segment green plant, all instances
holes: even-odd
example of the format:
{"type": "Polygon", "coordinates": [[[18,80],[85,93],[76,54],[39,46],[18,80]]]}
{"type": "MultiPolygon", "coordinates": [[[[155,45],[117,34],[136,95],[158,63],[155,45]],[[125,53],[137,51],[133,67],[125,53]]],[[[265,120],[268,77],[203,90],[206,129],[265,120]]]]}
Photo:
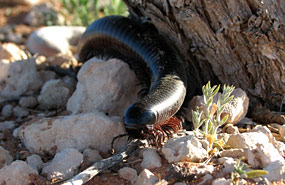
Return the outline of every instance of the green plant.
{"type": "Polygon", "coordinates": [[[238,184],[238,181],[243,178],[255,178],[260,177],[264,175],[268,174],[268,172],[264,170],[251,170],[247,171],[245,170],[249,169],[248,165],[240,160],[238,160],[236,164],[234,166],[234,172],[231,173],[231,178],[234,183],[234,184],[238,184]]]}
{"type": "Polygon", "coordinates": [[[107,6],[103,8],[103,11],[104,15],[122,15],[127,16],[128,14],[126,6],[123,2],[122,0],[110,0],[110,2],[107,6]]]}
{"type": "Polygon", "coordinates": [[[106,1],[102,3],[104,1],[96,0],[61,0],[61,1],[63,5],[63,14],[67,14],[72,15],[73,19],[71,23],[73,25],[77,25],[86,26],[90,24],[93,21],[101,17],[109,15],[122,15],[126,16],[128,14],[127,9],[125,5],[122,0],[112,0],[106,1]]]}
{"type": "Polygon", "coordinates": [[[43,22],[45,26],[50,26],[59,25],[59,24],[56,13],[49,13],[43,12],[42,15],[43,22]]]}
{"type": "Polygon", "coordinates": [[[238,160],[236,164],[234,166],[234,173],[233,171],[232,175],[235,174],[236,174],[240,177],[245,177],[246,175],[246,171],[244,170],[248,169],[248,165],[240,160],[238,160]]]}
{"type": "Polygon", "coordinates": [[[203,96],[204,100],[203,107],[205,108],[197,107],[196,111],[192,111],[192,119],[195,131],[197,132],[201,132],[205,135],[216,135],[217,131],[218,128],[225,123],[228,119],[228,115],[223,116],[222,114],[225,108],[225,105],[231,101],[234,97],[235,96],[230,96],[233,90],[234,90],[234,86],[230,86],[224,85],[223,88],[223,93],[218,95],[217,103],[214,103],[214,98],[218,92],[220,88],[220,84],[219,86],[216,85],[212,87],[211,86],[209,81],[207,84],[202,87],[203,96]],[[198,130],[202,125],[204,126],[202,130],[198,130]]]}

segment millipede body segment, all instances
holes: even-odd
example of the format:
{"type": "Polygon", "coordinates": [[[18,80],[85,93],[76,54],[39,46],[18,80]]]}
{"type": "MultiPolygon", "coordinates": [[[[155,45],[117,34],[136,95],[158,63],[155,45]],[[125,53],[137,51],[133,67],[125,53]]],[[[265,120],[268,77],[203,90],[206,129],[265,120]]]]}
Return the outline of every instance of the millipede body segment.
{"type": "Polygon", "coordinates": [[[176,51],[152,28],[136,21],[122,16],[109,16],[97,20],[90,24],[83,35],[79,44],[78,51],[80,61],[84,62],[95,56],[103,58],[118,58],[128,63],[130,67],[136,74],[141,83],[144,84],[144,90],[140,94],[140,98],[130,105],[125,112],[124,119],[126,130],[133,138],[145,138],[151,135],[155,135],[160,138],[165,136],[169,136],[171,131],[176,131],[181,128],[180,121],[168,122],[178,111],[182,105],[186,94],[186,86],[187,82],[186,73],[183,64],[176,51]]]}

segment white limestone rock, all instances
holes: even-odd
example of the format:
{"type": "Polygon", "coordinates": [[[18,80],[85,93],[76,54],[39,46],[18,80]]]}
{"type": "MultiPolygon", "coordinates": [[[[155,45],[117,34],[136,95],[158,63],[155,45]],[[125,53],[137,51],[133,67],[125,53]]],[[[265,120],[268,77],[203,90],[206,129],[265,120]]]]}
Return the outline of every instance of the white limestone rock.
{"type": "Polygon", "coordinates": [[[270,143],[274,144],[275,140],[275,139],[268,127],[260,125],[258,125],[251,130],[249,131],[252,132],[260,132],[266,135],[267,136],[270,143]]]}
{"type": "Polygon", "coordinates": [[[230,146],[232,148],[247,148],[251,149],[256,147],[256,144],[269,143],[269,139],[268,138],[264,133],[258,132],[245,132],[247,133],[238,134],[234,134],[230,136],[226,144],[230,146]]]}
{"type": "Polygon", "coordinates": [[[26,160],[27,164],[33,168],[38,171],[41,169],[42,169],[43,165],[43,162],[40,156],[36,154],[34,154],[28,157],[27,158],[26,160]]]}
{"type": "Polygon", "coordinates": [[[76,46],[82,34],[85,30],[87,28],[83,27],[61,26],[51,26],[47,27],[44,27],[32,33],[29,37],[26,44],[27,48],[29,49],[31,53],[37,53],[41,55],[48,56],[54,56],[58,54],[59,53],[65,54],[69,54],[71,53],[70,49],[71,45],[72,45],[76,46]]]}
{"type": "Polygon", "coordinates": [[[99,62],[97,58],[92,58],[83,65],[78,74],[78,82],[76,90],[68,101],[67,105],[67,109],[75,114],[84,112],[102,111],[109,115],[123,116],[125,109],[132,103],[136,100],[139,89],[137,85],[138,82],[134,73],[127,64],[118,59],[112,59],[103,62],[99,62]]]}
{"type": "Polygon", "coordinates": [[[269,165],[264,168],[264,170],[268,171],[268,174],[263,177],[267,178],[269,181],[273,182],[272,181],[284,180],[285,178],[285,162],[283,161],[277,161],[279,160],[275,161],[269,164],[269,165]]]}
{"type": "MultiPolygon", "coordinates": [[[[29,151],[40,154],[48,153],[50,154],[54,154],[67,148],[74,148],[80,151],[82,151],[88,147],[99,150],[103,152],[107,152],[111,147],[111,143],[113,138],[118,135],[126,133],[123,123],[121,123],[121,119],[117,117],[109,117],[102,113],[98,112],[93,112],[93,113],[73,115],[61,117],[49,118],[41,119],[37,121],[31,122],[22,126],[20,130],[19,136],[22,141],[29,150],[29,151]]],[[[115,149],[118,150],[120,146],[126,143],[126,138],[121,138],[115,141],[115,149]]]]}
{"type": "Polygon", "coordinates": [[[230,149],[221,151],[220,154],[221,157],[228,157],[237,158],[241,158],[245,156],[247,151],[245,149],[239,148],[233,148],[235,149],[230,149]]]}
{"type": "Polygon", "coordinates": [[[225,108],[223,112],[225,114],[229,114],[229,117],[226,123],[230,123],[235,124],[242,120],[245,116],[247,114],[249,102],[249,99],[245,91],[244,92],[241,88],[237,88],[230,94],[233,95],[234,95],[234,99],[230,102],[225,105],[225,108]]]}
{"type": "Polygon", "coordinates": [[[128,167],[125,167],[121,168],[118,172],[119,177],[120,177],[127,180],[131,182],[131,184],[134,184],[136,181],[138,177],[137,172],[135,169],[128,167]]]}
{"type": "Polygon", "coordinates": [[[137,180],[136,185],[154,185],[157,181],[158,183],[158,178],[150,171],[148,169],[144,169],[139,175],[137,180]]]}
{"type": "Polygon", "coordinates": [[[277,160],[282,161],[284,161],[284,159],[280,154],[280,153],[274,146],[270,141],[274,141],[264,133],[262,132],[246,132],[248,133],[237,134],[231,135],[227,143],[230,147],[234,148],[238,148],[247,149],[245,153],[245,157],[247,158],[249,164],[254,168],[261,168],[265,167],[269,164],[277,160]]]}
{"type": "MultiPolygon", "coordinates": [[[[258,125],[249,132],[261,132],[265,134],[268,138],[270,143],[272,143],[274,147],[278,150],[281,156],[285,156],[285,144],[283,142],[279,141],[277,141],[271,132],[268,127],[259,125],[258,125]]],[[[282,135],[281,136],[282,138],[282,135]]]]}
{"type": "Polygon", "coordinates": [[[156,149],[150,148],[146,148],[145,150],[144,148],[143,155],[143,160],[141,164],[142,167],[144,168],[151,169],[161,167],[161,158],[156,151],[156,149]]]}
{"type": "Polygon", "coordinates": [[[17,106],[13,108],[13,115],[18,118],[20,118],[25,117],[29,115],[29,112],[21,107],[19,106],[17,106]]]}
{"type": "Polygon", "coordinates": [[[38,103],[36,98],[33,96],[23,96],[25,97],[21,97],[19,101],[19,105],[22,107],[27,108],[31,108],[35,107],[38,103]]]}
{"type": "Polygon", "coordinates": [[[0,169],[0,184],[11,185],[28,185],[32,183],[30,176],[31,175],[38,175],[38,172],[27,164],[26,162],[18,160],[15,161],[11,163],[11,164],[0,169]]]}
{"type": "Polygon", "coordinates": [[[256,144],[256,148],[254,149],[248,150],[247,156],[248,164],[250,164],[252,168],[263,168],[267,166],[271,163],[275,161],[279,161],[284,162],[284,158],[283,158],[275,147],[270,143],[263,143],[261,144],[256,144]]]}
{"type": "Polygon", "coordinates": [[[47,175],[47,179],[52,181],[57,180],[64,180],[72,177],[79,166],[83,161],[83,156],[78,150],[71,148],[67,148],[65,149],[59,153],[58,152],[50,163],[46,164],[42,170],[42,174],[43,174],[47,175]]]}
{"type": "Polygon", "coordinates": [[[213,173],[215,169],[213,165],[209,165],[201,163],[199,165],[191,167],[191,170],[194,171],[197,176],[201,176],[207,174],[211,174],[213,173]]]}
{"type": "Polygon", "coordinates": [[[285,156],[285,143],[281,142],[283,141],[278,141],[276,140],[273,144],[273,145],[279,152],[281,156],[285,156]]]}
{"type": "Polygon", "coordinates": [[[13,106],[10,104],[5,104],[7,105],[3,106],[1,113],[4,118],[8,118],[12,115],[13,111],[13,106]]]}
{"type": "Polygon", "coordinates": [[[261,132],[246,132],[248,133],[237,134],[231,135],[227,143],[231,148],[246,149],[245,156],[247,159],[249,164],[254,168],[262,168],[267,166],[268,164],[277,160],[282,161],[284,161],[283,157],[281,156],[279,152],[273,145],[270,141],[269,138],[265,133],[261,132]]]}
{"type": "Polygon", "coordinates": [[[70,95],[70,91],[66,86],[65,88],[65,83],[61,80],[57,79],[59,80],[50,80],[46,82],[43,86],[40,94],[38,97],[38,101],[41,108],[46,109],[57,109],[62,107],[65,106],[66,103],[70,95]]]}
{"type": "Polygon", "coordinates": [[[20,96],[31,92],[35,92],[41,87],[42,83],[42,82],[36,69],[35,62],[31,59],[29,60],[24,60],[11,63],[6,63],[2,61],[0,61],[0,84],[2,84],[0,87],[0,102],[6,101],[7,100],[16,99],[20,97],[20,96]]]}
{"type": "Polygon", "coordinates": [[[201,142],[195,137],[191,135],[190,136],[178,137],[169,139],[165,144],[162,149],[162,153],[163,153],[165,158],[167,159],[169,163],[176,162],[185,162],[183,161],[190,162],[198,162],[208,157],[208,153],[202,146],[201,142]]]}
{"type": "Polygon", "coordinates": [[[4,148],[0,146],[0,169],[6,165],[9,165],[13,160],[12,156],[10,155],[9,151],[5,150],[4,148]]]}

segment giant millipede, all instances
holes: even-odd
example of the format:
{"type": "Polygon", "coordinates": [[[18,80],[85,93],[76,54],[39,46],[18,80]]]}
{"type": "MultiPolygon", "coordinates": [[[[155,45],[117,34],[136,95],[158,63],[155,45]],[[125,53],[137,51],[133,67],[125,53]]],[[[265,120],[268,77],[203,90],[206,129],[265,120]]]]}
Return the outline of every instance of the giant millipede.
{"type": "Polygon", "coordinates": [[[164,140],[166,136],[169,137],[182,128],[181,124],[182,120],[179,116],[175,116],[182,105],[186,94],[186,86],[187,82],[186,73],[181,60],[175,49],[170,46],[166,40],[160,36],[154,28],[148,25],[143,24],[135,20],[120,16],[108,16],[97,20],[90,24],[83,35],[78,47],[79,60],[84,62],[96,55],[98,57],[118,58],[128,63],[131,69],[135,72],[137,77],[144,85],[144,90],[139,95],[138,100],[128,107],[124,115],[124,121],[127,132],[131,137],[138,138],[144,138],[159,144],[164,140]]]}

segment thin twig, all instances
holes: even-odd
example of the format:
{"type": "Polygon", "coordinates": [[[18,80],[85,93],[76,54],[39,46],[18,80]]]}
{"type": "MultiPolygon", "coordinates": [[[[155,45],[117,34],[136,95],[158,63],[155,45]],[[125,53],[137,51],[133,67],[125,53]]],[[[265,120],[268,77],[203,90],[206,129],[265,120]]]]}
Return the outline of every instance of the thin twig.
{"type": "Polygon", "coordinates": [[[125,146],[120,152],[110,157],[94,163],[93,165],[88,168],[72,178],[60,184],[65,185],[79,185],[83,184],[87,182],[95,176],[101,172],[111,167],[120,162],[125,158],[126,158],[134,151],[139,147],[144,145],[143,144],[140,140],[133,140],[125,146]]]}

